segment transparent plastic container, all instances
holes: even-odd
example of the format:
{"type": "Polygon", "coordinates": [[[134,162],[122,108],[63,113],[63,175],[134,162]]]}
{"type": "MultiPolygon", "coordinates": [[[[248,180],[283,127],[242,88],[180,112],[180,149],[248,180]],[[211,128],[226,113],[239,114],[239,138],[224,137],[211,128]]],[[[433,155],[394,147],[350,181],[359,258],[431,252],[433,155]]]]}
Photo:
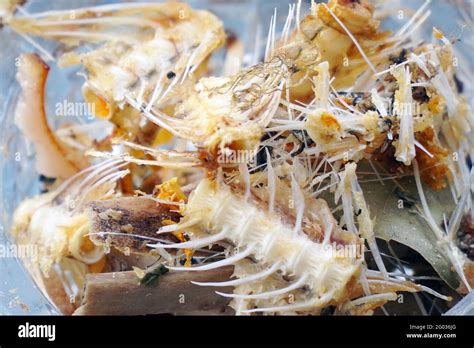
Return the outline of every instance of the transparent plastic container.
{"type": "MultiPolygon", "coordinates": [[[[35,52],[34,48],[22,38],[6,27],[0,30],[0,203],[0,245],[5,251],[11,243],[8,231],[11,225],[13,211],[23,199],[39,193],[40,188],[38,175],[34,170],[34,151],[30,143],[21,136],[14,123],[14,112],[19,93],[19,87],[15,79],[16,68],[15,60],[22,52],[35,52]]],[[[268,26],[275,7],[278,8],[277,17],[277,28],[281,29],[286,18],[289,2],[280,0],[243,0],[239,1],[213,0],[192,0],[188,1],[193,7],[211,10],[224,22],[227,31],[236,35],[243,41],[247,53],[254,52],[256,33],[262,34],[260,53],[263,52],[268,26]]],[[[18,258],[3,255],[0,259],[0,315],[32,315],[59,314],[58,310],[40,292],[18,258]]],[[[417,33],[418,38],[430,38],[432,25],[440,28],[448,36],[460,37],[461,41],[455,44],[459,53],[461,69],[474,69],[473,44],[472,1],[468,0],[451,1],[447,0],[434,0],[430,5],[432,14],[429,20],[423,25],[424,29],[417,33]]],[[[53,114],[52,109],[56,102],[64,100],[82,101],[79,87],[82,80],[77,75],[78,68],[60,69],[52,65],[47,84],[47,114],[53,114]]],[[[56,0],[33,0],[27,2],[24,8],[31,13],[55,9],[69,9],[115,2],[113,1],[79,0],[68,1],[56,0]]],[[[410,11],[397,12],[397,9],[416,9],[422,5],[423,1],[389,1],[396,15],[385,22],[383,26],[398,28],[409,20],[410,11]]],[[[470,294],[446,314],[459,315],[474,315],[474,295],[470,294]]],[[[54,43],[39,39],[35,39],[50,52],[55,52],[58,46],[54,43]]],[[[222,65],[223,57],[222,52],[216,52],[211,63],[217,69],[222,65]]],[[[473,85],[471,80],[464,84],[466,95],[473,101],[473,85]]],[[[49,119],[53,126],[60,122],[70,122],[74,119],[49,119]]],[[[302,16],[309,7],[309,1],[303,1],[302,16]]]]}

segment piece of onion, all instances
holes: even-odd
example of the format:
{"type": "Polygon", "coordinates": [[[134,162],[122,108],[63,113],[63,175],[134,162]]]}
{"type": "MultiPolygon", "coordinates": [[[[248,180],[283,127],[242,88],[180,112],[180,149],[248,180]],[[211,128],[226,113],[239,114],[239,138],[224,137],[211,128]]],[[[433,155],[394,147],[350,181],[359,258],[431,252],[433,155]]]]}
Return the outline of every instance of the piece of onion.
{"type": "Polygon", "coordinates": [[[64,150],[62,149],[48,123],[44,105],[45,90],[45,86],[49,70],[48,66],[37,54],[23,54],[20,58],[17,79],[22,89],[22,93],[17,105],[15,117],[15,122],[25,137],[33,142],[36,152],[36,171],[48,177],[55,177],[66,178],[77,172],[78,168],[71,162],[66,157],[64,150]]]}

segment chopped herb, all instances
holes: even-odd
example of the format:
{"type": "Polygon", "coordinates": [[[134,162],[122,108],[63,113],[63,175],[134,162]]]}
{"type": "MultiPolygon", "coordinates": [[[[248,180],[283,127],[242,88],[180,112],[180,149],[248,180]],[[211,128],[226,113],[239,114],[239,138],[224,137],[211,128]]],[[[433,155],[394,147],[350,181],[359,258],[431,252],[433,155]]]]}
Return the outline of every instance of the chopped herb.
{"type": "Polygon", "coordinates": [[[463,93],[464,89],[464,86],[461,80],[460,81],[458,77],[455,73],[453,76],[453,77],[456,87],[458,93],[463,93]]]}
{"type": "Polygon", "coordinates": [[[302,153],[307,146],[309,147],[310,145],[314,144],[313,140],[311,139],[306,131],[307,130],[300,131],[302,130],[293,130],[291,132],[295,138],[296,138],[299,144],[297,149],[293,152],[291,153],[291,157],[294,157],[302,153]]]}
{"type": "MultiPolygon", "coordinates": [[[[256,163],[258,168],[262,168],[260,169],[263,170],[266,168],[267,159],[267,155],[266,150],[267,148],[270,156],[271,157],[273,153],[273,148],[270,146],[261,146],[256,155],[256,163]]],[[[260,142],[264,142],[264,141],[269,139],[276,135],[276,132],[267,132],[261,137],[260,142]]]]}
{"type": "Polygon", "coordinates": [[[394,192],[397,197],[402,200],[404,205],[408,208],[413,208],[416,202],[416,201],[411,195],[397,187],[394,192]]]}
{"type": "Polygon", "coordinates": [[[337,94],[344,96],[349,97],[352,99],[352,106],[355,106],[361,102],[363,98],[367,97],[367,95],[365,93],[361,92],[349,92],[341,91],[337,94]]]}
{"type": "Polygon", "coordinates": [[[163,265],[159,265],[158,267],[147,273],[145,275],[141,280],[140,284],[143,285],[148,285],[146,286],[154,285],[160,276],[165,274],[169,272],[169,269],[163,265]]]}
{"type": "Polygon", "coordinates": [[[408,53],[406,49],[402,49],[399,55],[397,56],[391,56],[390,58],[394,64],[398,65],[402,63],[407,60],[406,59],[407,53],[408,53]]]}
{"type": "Polygon", "coordinates": [[[320,315],[323,316],[331,316],[335,314],[336,308],[335,306],[327,306],[322,309],[320,315]]]}
{"type": "Polygon", "coordinates": [[[426,90],[424,87],[418,86],[420,87],[413,87],[412,90],[413,99],[419,102],[424,103],[428,102],[430,99],[426,92],[426,90]]]}
{"type": "Polygon", "coordinates": [[[383,119],[383,124],[390,129],[392,127],[393,123],[393,122],[389,117],[388,119],[387,117],[383,119]]]}
{"type": "Polygon", "coordinates": [[[296,65],[292,65],[294,66],[291,66],[289,70],[293,73],[296,73],[300,71],[300,70],[296,65]]]}
{"type": "Polygon", "coordinates": [[[53,184],[56,180],[56,178],[52,177],[48,177],[41,174],[40,176],[39,174],[39,181],[46,184],[53,184]]]}

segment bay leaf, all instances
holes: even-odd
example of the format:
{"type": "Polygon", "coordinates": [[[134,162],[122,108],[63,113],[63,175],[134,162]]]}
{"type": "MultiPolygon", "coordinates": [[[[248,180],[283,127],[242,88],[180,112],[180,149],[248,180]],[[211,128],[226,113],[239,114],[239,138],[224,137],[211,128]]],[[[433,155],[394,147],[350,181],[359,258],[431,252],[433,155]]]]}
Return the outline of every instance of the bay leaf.
{"type": "MultiPolygon", "coordinates": [[[[444,281],[455,289],[459,286],[459,278],[453,270],[451,261],[439,246],[438,241],[433,231],[423,217],[416,213],[413,203],[421,207],[419,197],[414,178],[410,176],[396,180],[402,188],[401,190],[393,180],[385,181],[383,186],[380,181],[364,182],[362,175],[359,179],[365,199],[370,208],[371,216],[376,218],[375,231],[376,237],[387,241],[393,240],[403,244],[415,250],[425,258],[444,281]]],[[[443,212],[448,219],[455,207],[451,193],[448,188],[440,192],[435,192],[424,185],[424,192],[433,217],[440,227],[443,223],[443,212]]]]}

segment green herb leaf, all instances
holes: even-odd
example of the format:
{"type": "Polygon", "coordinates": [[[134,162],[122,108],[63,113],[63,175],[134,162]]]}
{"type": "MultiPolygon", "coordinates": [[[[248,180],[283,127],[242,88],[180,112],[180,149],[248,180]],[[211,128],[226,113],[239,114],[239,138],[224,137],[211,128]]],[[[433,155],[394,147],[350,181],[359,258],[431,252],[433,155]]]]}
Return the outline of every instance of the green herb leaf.
{"type": "Polygon", "coordinates": [[[165,274],[169,272],[169,269],[163,265],[159,265],[158,267],[145,274],[145,275],[141,280],[140,284],[143,285],[150,286],[156,284],[156,283],[160,276],[165,274]]]}

